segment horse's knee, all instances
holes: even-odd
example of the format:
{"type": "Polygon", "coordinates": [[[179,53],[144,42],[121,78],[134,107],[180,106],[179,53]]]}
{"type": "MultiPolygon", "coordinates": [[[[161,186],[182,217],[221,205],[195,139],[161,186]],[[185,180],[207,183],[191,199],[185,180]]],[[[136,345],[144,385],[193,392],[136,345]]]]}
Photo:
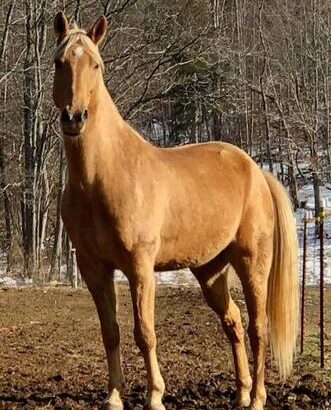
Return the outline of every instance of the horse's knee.
{"type": "Polygon", "coordinates": [[[231,298],[226,300],[222,299],[222,294],[217,294],[213,289],[205,290],[205,295],[208,306],[211,308],[220,316],[223,328],[226,334],[231,341],[238,342],[242,341],[244,337],[244,331],[241,320],[240,311],[238,307],[234,303],[231,298]]]}
{"type": "Polygon", "coordinates": [[[134,327],[134,337],[137,345],[139,349],[143,352],[148,351],[156,347],[156,337],[155,333],[153,329],[147,326],[142,325],[138,325],[134,327]]]}

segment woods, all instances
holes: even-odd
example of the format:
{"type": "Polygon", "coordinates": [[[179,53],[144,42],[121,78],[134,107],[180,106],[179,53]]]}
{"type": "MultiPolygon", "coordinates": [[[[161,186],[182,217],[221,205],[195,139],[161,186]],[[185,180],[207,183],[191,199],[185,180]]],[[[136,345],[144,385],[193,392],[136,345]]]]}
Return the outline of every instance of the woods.
{"type": "Polygon", "coordinates": [[[52,99],[52,59],[55,43],[53,32],[53,18],[58,9],[65,9],[67,16],[85,26],[91,24],[102,13],[107,17],[110,29],[101,51],[105,65],[105,82],[123,117],[139,130],[146,139],[159,146],[166,146],[215,140],[229,141],[243,148],[260,164],[275,174],[288,187],[295,207],[299,205],[298,189],[305,184],[314,184],[315,212],[319,209],[320,186],[331,180],[330,83],[330,46],[331,6],[328,0],[276,1],[220,0],[163,1],[141,0],[67,1],[3,0],[0,9],[0,244],[1,270],[31,277],[38,283],[70,274],[72,263],[71,247],[60,217],[60,204],[65,182],[66,167],[57,115],[52,99]]]}

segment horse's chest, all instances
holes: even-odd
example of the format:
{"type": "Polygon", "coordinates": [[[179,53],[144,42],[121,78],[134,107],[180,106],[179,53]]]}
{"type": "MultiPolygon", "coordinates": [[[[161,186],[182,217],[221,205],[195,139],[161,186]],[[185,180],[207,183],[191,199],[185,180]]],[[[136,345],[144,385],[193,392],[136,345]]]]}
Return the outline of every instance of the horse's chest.
{"type": "Polygon", "coordinates": [[[76,201],[66,201],[63,206],[63,219],[70,238],[78,251],[86,254],[90,257],[95,258],[107,264],[118,265],[117,260],[119,255],[125,252],[126,245],[119,235],[117,227],[118,223],[109,213],[105,213],[102,208],[88,202],[82,201],[79,203],[76,201]]]}

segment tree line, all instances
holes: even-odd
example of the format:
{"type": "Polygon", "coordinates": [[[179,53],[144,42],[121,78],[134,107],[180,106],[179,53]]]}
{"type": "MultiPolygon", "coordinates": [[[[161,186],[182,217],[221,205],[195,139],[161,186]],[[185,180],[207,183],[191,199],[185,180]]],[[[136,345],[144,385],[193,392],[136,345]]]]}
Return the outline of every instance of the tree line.
{"type": "Polygon", "coordinates": [[[62,269],[70,272],[72,261],[71,246],[60,217],[60,205],[66,177],[66,166],[56,110],[52,101],[52,54],[54,50],[53,17],[62,8],[71,20],[86,28],[102,13],[108,18],[109,30],[101,51],[105,64],[105,82],[123,117],[155,145],[164,146],[219,140],[231,142],[243,148],[259,163],[275,174],[288,187],[295,207],[299,206],[298,189],[306,183],[313,183],[317,213],[319,206],[320,186],[331,181],[330,82],[330,47],[331,5],[329,0],[275,0],[271,2],[260,0],[111,0],[90,1],[2,0],[0,11],[0,269],[32,277],[38,282],[58,278],[62,269]]]}

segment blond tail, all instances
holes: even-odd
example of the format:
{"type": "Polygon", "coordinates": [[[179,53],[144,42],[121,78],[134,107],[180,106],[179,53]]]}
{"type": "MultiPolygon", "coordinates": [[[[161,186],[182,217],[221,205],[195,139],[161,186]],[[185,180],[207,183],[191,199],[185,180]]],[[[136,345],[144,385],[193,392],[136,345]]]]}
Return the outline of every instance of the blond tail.
{"type": "Polygon", "coordinates": [[[268,284],[268,289],[267,312],[269,318],[270,328],[270,340],[273,357],[278,365],[280,375],[283,379],[290,373],[295,355],[298,330],[299,312],[297,258],[298,248],[296,226],[295,220],[290,200],[284,188],[271,174],[265,173],[265,177],[272,195],[274,205],[275,213],[274,250],[273,261],[268,284]]]}

